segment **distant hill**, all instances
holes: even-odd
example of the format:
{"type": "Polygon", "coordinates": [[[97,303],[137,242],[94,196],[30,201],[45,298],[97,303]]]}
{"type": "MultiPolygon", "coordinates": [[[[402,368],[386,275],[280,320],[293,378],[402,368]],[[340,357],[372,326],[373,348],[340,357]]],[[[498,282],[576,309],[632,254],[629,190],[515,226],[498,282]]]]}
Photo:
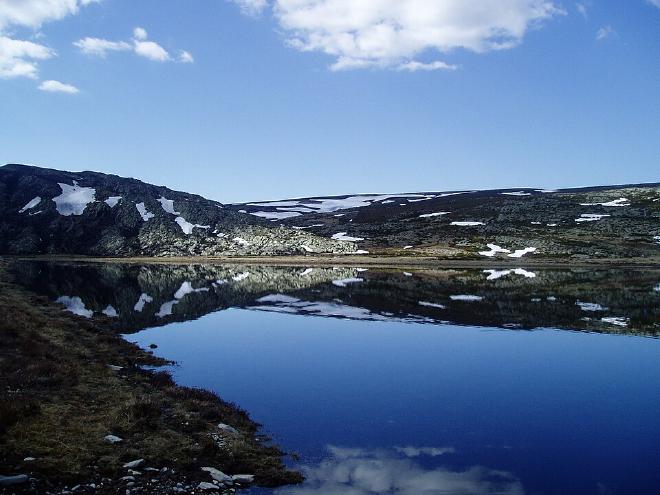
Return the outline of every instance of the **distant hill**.
{"type": "Polygon", "coordinates": [[[71,254],[105,256],[187,256],[210,255],[277,255],[300,254],[309,252],[334,253],[353,252],[356,248],[353,243],[337,241],[287,227],[273,224],[260,218],[229,209],[216,201],[127,178],[93,172],[73,173],[21,165],[0,166],[0,254],[71,254]]]}
{"type": "Polygon", "coordinates": [[[198,196],[126,178],[94,172],[73,173],[20,165],[0,166],[0,254],[73,254],[99,256],[193,256],[359,254],[510,261],[533,258],[539,260],[651,259],[660,255],[660,183],[549,190],[523,189],[352,195],[295,199],[227,205],[198,196]]]}
{"type": "Polygon", "coordinates": [[[389,255],[421,255],[463,259],[489,259],[512,260],[531,257],[548,259],[641,258],[660,255],[660,183],[652,183],[553,190],[529,189],[504,189],[484,191],[461,191],[319,197],[228,205],[233,211],[244,211],[256,217],[268,219],[272,223],[310,232],[324,237],[351,240],[372,254],[389,255]]]}

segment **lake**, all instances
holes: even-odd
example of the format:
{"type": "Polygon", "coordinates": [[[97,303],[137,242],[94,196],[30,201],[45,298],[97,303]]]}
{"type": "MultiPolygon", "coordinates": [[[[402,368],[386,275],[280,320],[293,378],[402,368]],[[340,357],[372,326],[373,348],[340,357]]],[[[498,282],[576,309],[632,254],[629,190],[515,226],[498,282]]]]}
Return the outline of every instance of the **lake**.
{"type": "Polygon", "coordinates": [[[271,490],[254,489],[247,493],[355,495],[380,494],[660,494],[660,340],[660,270],[646,269],[542,269],[519,267],[491,269],[384,269],[215,265],[150,265],[22,262],[13,266],[22,284],[62,304],[65,309],[86,317],[107,316],[127,339],[144,347],[156,344],[155,354],[178,362],[171,370],[178,383],[210,389],[247,410],[285,451],[298,454],[289,464],[303,470],[308,480],[302,485],[271,490]]]}

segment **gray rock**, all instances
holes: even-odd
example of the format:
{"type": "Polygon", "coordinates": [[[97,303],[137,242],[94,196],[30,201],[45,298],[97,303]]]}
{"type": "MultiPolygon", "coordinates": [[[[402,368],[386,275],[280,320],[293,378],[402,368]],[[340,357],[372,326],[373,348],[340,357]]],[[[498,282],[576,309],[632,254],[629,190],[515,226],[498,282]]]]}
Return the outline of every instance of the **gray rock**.
{"type": "Polygon", "coordinates": [[[254,475],[240,474],[236,474],[238,475],[233,475],[231,476],[232,480],[236,483],[245,484],[250,484],[254,482],[254,475]]]}
{"type": "Polygon", "coordinates": [[[220,488],[212,483],[206,482],[200,482],[198,486],[197,487],[198,489],[206,491],[211,490],[217,490],[220,488]]]}
{"type": "Polygon", "coordinates": [[[144,459],[136,459],[138,460],[131,461],[124,464],[123,467],[126,468],[131,469],[136,468],[141,466],[145,461],[144,459]]]}
{"type": "Polygon", "coordinates": [[[232,482],[232,477],[227,475],[221,471],[215,468],[211,467],[202,467],[201,470],[209,473],[213,479],[221,483],[232,482]]]}
{"type": "Polygon", "coordinates": [[[239,434],[239,431],[237,430],[233,427],[229,425],[223,423],[219,423],[217,427],[221,430],[225,432],[237,435],[239,434]]]}
{"type": "Polygon", "coordinates": [[[104,437],[104,441],[111,444],[119,443],[123,441],[123,439],[117,436],[113,435],[109,434],[111,435],[107,435],[104,437]]]}

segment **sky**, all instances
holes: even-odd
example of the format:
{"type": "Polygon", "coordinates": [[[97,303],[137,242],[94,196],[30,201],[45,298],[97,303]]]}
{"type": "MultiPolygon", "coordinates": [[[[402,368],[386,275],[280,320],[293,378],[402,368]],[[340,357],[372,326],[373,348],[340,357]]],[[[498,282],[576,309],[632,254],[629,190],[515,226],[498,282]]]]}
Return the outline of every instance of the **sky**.
{"type": "Polygon", "coordinates": [[[73,171],[92,170],[135,178],[228,203],[333,194],[432,191],[530,186],[547,188],[660,181],[660,0],[4,0],[0,0],[0,163],[23,163],[73,171]]]}

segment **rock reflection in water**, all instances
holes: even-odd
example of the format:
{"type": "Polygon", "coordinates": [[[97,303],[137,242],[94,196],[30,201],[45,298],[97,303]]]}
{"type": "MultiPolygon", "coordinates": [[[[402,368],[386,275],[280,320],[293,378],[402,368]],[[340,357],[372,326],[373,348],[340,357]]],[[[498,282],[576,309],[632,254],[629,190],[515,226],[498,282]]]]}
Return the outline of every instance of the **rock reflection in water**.
{"type": "Polygon", "coordinates": [[[411,271],[341,267],[311,268],[227,265],[175,265],[79,264],[33,262],[15,262],[12,267],[19,281],[32,290],[62,304],[70,311],[85,317],[111,317],[116,329],[128,333],[173,322],[195,319],[214,311],[236,308],[323,317],[384,321],[467,325],[527,329],[543,327],[591,331],[656,335],[660,332],[660,293],[657,289],[660,270],[552,269],[536,269],[532,272],[523,268],[497,269],[435,269],[411,271]]]}

